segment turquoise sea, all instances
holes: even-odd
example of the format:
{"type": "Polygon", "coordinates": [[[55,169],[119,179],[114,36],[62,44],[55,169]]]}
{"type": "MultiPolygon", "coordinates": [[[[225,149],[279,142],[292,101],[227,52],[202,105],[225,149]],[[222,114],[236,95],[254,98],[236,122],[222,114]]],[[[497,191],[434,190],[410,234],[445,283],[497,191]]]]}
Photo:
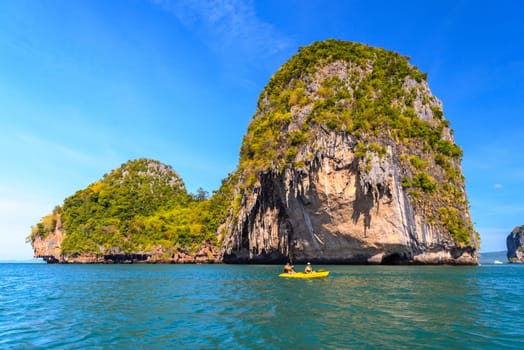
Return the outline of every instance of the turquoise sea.
{"type": "Polygon", "coordinates": [[[0,349],[520,349],[524,348],[524,265],[484,265],[477,267],[424,266],[315,266],[332,271],[328,279],[310,280],[290,280],[277,277],[282,267],[262,265],[78,265],[0,264],[0,349]]]}

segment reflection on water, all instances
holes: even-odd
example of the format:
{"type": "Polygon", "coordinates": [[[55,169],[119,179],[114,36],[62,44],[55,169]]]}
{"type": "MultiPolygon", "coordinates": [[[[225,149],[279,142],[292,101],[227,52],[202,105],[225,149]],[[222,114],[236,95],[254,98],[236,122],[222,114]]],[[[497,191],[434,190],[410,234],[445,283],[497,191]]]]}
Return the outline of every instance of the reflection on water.
{"type": "Polygon", "coordinates": [[[311,349],[426,348],[437,349],[520,348],[524,327],[524,305],[523,266],[442,267],[390,266],[322,266],[331,271],[330,278],[311,280],[282,279],[277,277],[281,266],[183,265],[28,265],[0,264],[0,348],[117,348],[124,349],[147,348],[179,348],[311,349]]]}

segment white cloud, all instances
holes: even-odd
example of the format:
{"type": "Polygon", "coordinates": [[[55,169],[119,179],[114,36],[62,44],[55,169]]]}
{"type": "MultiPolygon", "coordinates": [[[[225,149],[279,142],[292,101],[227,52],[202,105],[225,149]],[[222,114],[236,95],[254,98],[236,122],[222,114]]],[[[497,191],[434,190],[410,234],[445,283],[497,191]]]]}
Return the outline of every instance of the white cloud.
{"type": "Polygon", "coordinates": [[[153,0],[153,2],[160,6],[165,10],[173,13],[184,26],[194,33],[209,47],[219,55],[242,55],[242,58],[251,60],[270,56],[283,50],[288,46],[288,40],[282,35],[270,24],[257,17],[252,1],[232,0],[213,0],[209,1],[201,0],[180,1],[172,0],[153,0]]]}
{"type": "Polygon", "coordinates": [[[503,188],[503,185],[499,183],[495,183],[497,184],[494,184],[494,188],[498,190],[503,188]]]}

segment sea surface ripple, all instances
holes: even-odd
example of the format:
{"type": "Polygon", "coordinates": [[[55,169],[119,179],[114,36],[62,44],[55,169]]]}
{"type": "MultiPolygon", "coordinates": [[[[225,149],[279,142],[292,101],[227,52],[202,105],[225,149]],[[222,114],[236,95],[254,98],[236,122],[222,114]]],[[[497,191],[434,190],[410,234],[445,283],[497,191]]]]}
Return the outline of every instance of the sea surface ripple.
{"type": "Polygon", "coordinates": [[[314,280],[279,279],[280,266],[256,265],[78,265],[0,264],[0,349],[321,349],[522,349],[524,336],[524,265],[486,265],[477,267],[423,266],[316,266],[331,271],[329,278],[314,280]]]}

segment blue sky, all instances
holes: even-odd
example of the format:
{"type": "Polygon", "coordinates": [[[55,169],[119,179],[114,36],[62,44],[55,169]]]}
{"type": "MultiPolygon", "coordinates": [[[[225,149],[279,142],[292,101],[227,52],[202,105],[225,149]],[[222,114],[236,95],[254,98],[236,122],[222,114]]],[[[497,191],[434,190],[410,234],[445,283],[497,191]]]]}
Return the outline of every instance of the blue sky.
{"type": "Polygon", "coordinates": [[[451,121],[457,143],[464,149],[463,166],[473,220],[482,240],[482,251],[505,250],[505,237],[515,226],[524,224],[524,27],[521,23],[524,7],[520,1],[305,1],[175,0],[49,1],[0,1],[0,259],[28,259],[32,257],[31,247],[24,241],[31,227],[68,196],[85,187],[128,160],[143,157],[153,158],[170,165],[181,175],[189,191],[202,187],[210,192],[218,187],[223,178],[236,167],[242,138],[255,110],[258,96],[273,73],[302,46],[329,38],[360,42],[396,51],[411,57],[411,62],[427,73],[432,92],[443,101],[445,117],[451,121]]]}

